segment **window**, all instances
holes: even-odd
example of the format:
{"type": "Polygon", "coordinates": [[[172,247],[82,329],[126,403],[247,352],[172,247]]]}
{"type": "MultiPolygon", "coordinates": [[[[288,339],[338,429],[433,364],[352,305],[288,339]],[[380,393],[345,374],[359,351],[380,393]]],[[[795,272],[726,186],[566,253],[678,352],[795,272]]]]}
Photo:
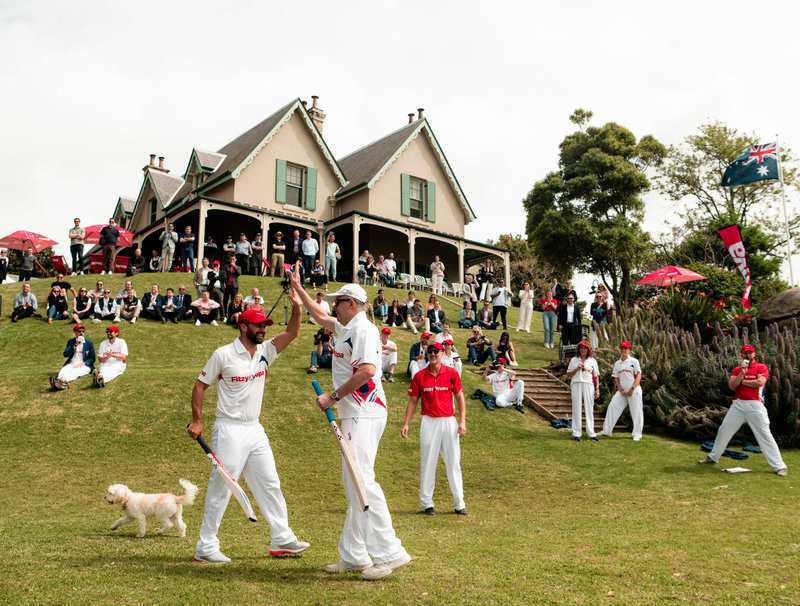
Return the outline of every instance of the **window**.
{"type": "Polygon", "coordinates": [[[286,163],[286,203],[298,207],[303,207],[304,195],[306,176],[306,169],[300,166],[286,163]]]}
{"type": "Polygon", "coordinates": [[[409,198],[410,205],[409,207],[409,216],[420,219],[425,219],[425,198],[426,182],[420,179],[411,177],[410,181],[409,198]]]}
{"type": "Polygon", "coordinates": [[[156,222],[157,216],[157,202],[156,198],[152,198],[149,202],[150,206],[150,217],[149,223],[152,224],[156,222]]]}

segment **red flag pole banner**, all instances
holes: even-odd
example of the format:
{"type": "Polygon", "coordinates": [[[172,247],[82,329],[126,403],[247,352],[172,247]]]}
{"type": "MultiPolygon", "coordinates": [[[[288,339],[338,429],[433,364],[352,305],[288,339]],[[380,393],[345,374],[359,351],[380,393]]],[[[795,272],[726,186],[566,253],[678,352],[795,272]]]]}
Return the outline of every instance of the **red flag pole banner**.
{"type": "Polygon", "coordinates": [[[719,230],[719,234],[725,247],[729,252],[745,281],[745,289],[742,298],[742,305],[744,309],[750,309],[751,305],[750,293],[751,291],[751,280],[750,271],[746,259],[746,251],[741,238],[741,233],[738,225],[730,225],[719,230]]]}

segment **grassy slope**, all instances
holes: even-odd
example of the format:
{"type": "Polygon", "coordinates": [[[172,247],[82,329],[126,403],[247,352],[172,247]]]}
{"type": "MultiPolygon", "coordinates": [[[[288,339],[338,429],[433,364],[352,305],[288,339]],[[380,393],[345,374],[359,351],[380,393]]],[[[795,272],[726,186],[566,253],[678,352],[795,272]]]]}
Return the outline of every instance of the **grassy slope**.
{"type": "MultiPolygon", "coordinates": [[[[63,323],[51,328],[40,321],[8,322],[9,300],[16,287],[0,286],[6,301],[0,331],[0,435],[5,464],[0,487],[0,539],[5,557],[0,583],[0,602],[21,603],[333,603],[629,604],[800,604],[797,569],[800,551],[798,452],[784,453],[793,475],[784,480],[773,476],[761,456],[745,462],[755,472],[734,477],[693,464],[700,454],[695,445],[649,436],[637,445],[622,436],[599,443],[574,443],[528,412],[524,417],[512,411],[487,412],[476,401],[469,401],[469,433],[461,445],[466,497],[471,516],[463,520],[449,514],[451,502],[442,466],[435,495],[441,516],[417,517],[418,418],[409,442],[398,438],[406,383],[387,384],[391,412],[377,467],[399,535],[416,561],[383,583],[367,584],[354,577],[328,578],[319,569],[334,558],[344,505],[337,452],[320,413],[313,406],[306,369],[313,326],[304,325],[302,336],[278,361],[267,385],[262,420],[272,441],[294,530],[314,545],[304,558],[280,561],[264,557],[267,544],[265,521],[252,526],[232,505],[220,530],[223,548],[235,563],[222,569],[189,564],[200,519],[208,464],[185,434],[192,381],[213,348],[234,338],[233,330],[224,327],[160,326],[147,322],[122,327],[131,351],[128,373],[102,391],[91,390],[86,379],[66,393],[47,393],[47,376],[60,366],[62,345],[72,331],[63,323]],[[113,535],[108,528],[119,512],[102,501],[106,484],[123,482],[140,491],[178,491],[177,478],[187,477],[202,487],[198,503],[184,512],[189,535],[135,538],[133,525],[113,535]]],[[[525,365],[541,365],[552,353],[541,348],[541,323],[537,315],[534,335],[514,338],[525,365]]],[[[277,296],[277,282],[260,282],[270,300],[277,296]]],[[[407,352],[412,335],[398,330],[401,351],[407,352]]],[[[89,336],[99,345],[103,327],[89,324],[89,336]]],[[[465,372],[466,391],[471,392],[480,382],[465,372]]],[[[145,292],[149,277],[134,281],[140,292],[145,292]]],[[[324,370],[317,376],[326,387],[331,378],[324,370]]],[[[46,286],[36,282],[35,293],[43,296],[46,286]]],[[[116,277],[105,280],[116,287],[122,280],[116,277]]]]}

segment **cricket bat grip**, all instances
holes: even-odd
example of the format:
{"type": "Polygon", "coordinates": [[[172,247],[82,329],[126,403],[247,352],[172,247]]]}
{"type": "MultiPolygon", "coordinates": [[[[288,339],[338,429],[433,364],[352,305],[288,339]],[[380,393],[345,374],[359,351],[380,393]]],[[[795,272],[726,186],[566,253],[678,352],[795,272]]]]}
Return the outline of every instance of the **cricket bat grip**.
{"type": "MultiPolygon", "coordinates": [[[[312,380],[311,384],[317,396],[321,396],[324,393],[320,384],[317,380],[312,380]]],[[[331,408],[329,408],[324,411],[327,419],[329,423],[333,422],[335,421],[335,417],[331,408]]]]}
{"type": "Polygon", "coordinates": [[[212,452],[210,448],[204,439],[202,435],[197,436],[197,441],[200,446],[207,455],[211,454],[212,452]]]}

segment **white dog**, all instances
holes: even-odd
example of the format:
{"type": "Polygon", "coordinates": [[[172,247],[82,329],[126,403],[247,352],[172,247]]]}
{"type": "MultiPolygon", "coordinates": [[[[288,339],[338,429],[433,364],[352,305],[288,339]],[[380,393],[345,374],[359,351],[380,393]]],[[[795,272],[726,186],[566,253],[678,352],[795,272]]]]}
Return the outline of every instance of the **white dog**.
{"type": "Polygon", "coordinates": [[[185,495],[179,496],[167,493],[148,494],[131,491],[128,487],[122,484],[115,484],[108,487],[105,499],[110,504],[120,503],[125,514],[112,525],[112,532],[135,519],[138,523],[138,530],[137,537],[144,537],[146,532],[146,516],[153,516],[161,520],[162,526],[157,532],[160,534],[176,526],[181,537],[185,537],[186,531],[186,526],[182,518],[182,511],[183,505],[189,506],[193,504],[199,488],[187,480],[181,478],[179,482],[185,491],[185,495]]]}

